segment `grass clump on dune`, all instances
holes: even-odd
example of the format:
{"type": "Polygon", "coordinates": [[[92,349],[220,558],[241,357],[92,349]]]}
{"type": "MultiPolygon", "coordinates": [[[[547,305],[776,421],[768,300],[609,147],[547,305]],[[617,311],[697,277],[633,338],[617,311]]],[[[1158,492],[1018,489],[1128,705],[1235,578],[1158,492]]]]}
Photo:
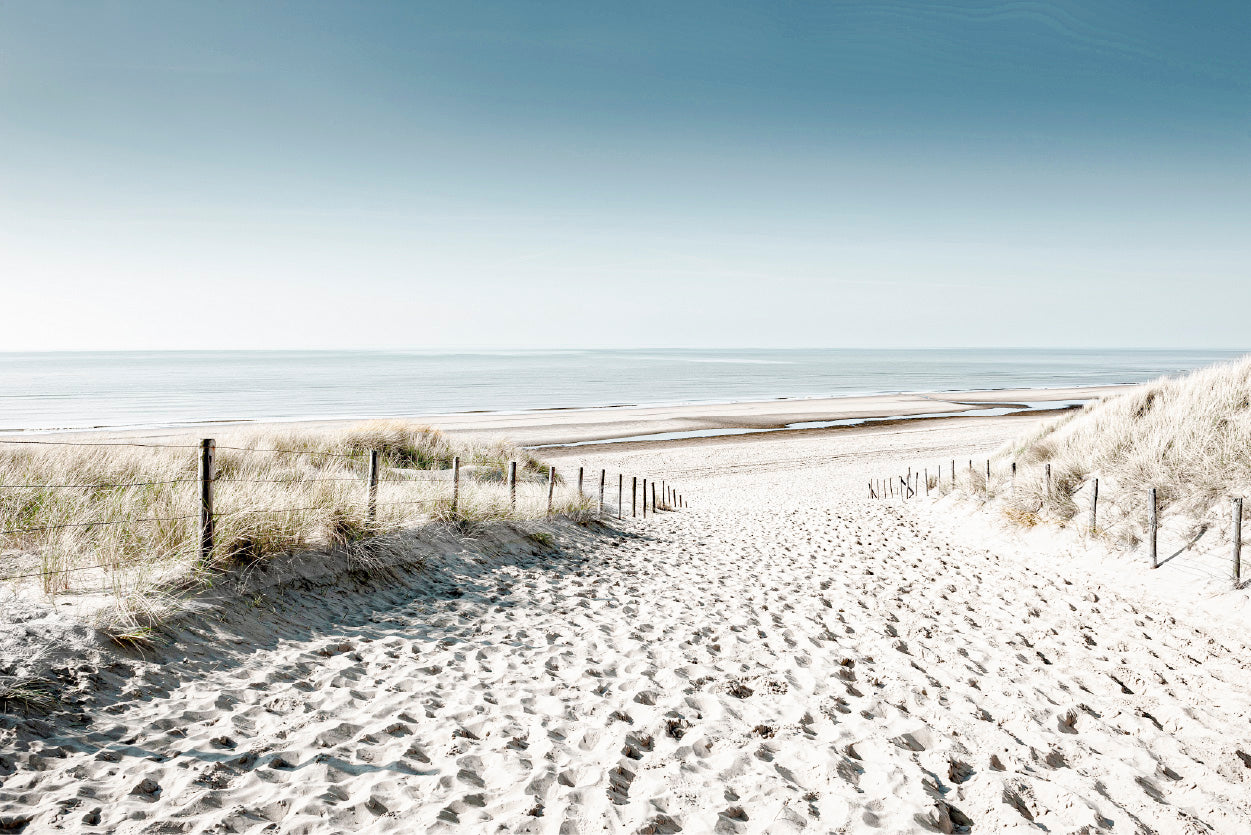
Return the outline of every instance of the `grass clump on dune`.
{"type": "MultiPolygon", "coordinates": [[[[300,550],[357,546],[381,536],[433,521],[466,522],[534,518],[546,514],[546,466],[524,451],[501,444],[457,444],[429,427],[397,421],[376,421],[333,431],[258,432],[219,437],[215,463],[215,546],[208,561],[199,560],[199,492],[197,439],[170,439],[164,447],[64,445],[0,445],[0,532],[0,563],[4,577],[36,573],[45,593],[94,588],[128,594],[141,585],[197,582],[217,570],[300,550]],[[381,475],[375,515],[368,512],[366,483],[370,450],[380,450],[381,475]],[[519,463],[518,507],[511,508],[503,475],[513,460],[519,463]],[[463,473],[456,510],[452,509],[451,461],[459,455],[463,473]]],[[[582,513],[590,508],[586,500],[561,489],[552,510],[557,513],[582,513]]]]}
{"type": "Polygon", "coordinates": [[[1132,391],[1089,405],[1006,446],[994,456],[994,474],[988,487],[984,475],[962,478],[961,490],[1003,498],[1007,515],[1065,523],[1088,512],[1091,479],[1099,478],[1099,529],[1131,544],[1142,537],[1147,527],[1148,489],[1156,487],[1160,512],[1194,521],[1196,526],[1227,515],[1227,497],[1245,494],[1251,486],[1251,357],[1240,361],[1212,366],[1177,378],[1163,378],[1132,391]],[[1014,485],[1007,474],[1011,462],[1017,463],[1018,473],[1014,485]],[[1046,490],[1045,466],[1051,466],[1051,491],[1046,490]]]}

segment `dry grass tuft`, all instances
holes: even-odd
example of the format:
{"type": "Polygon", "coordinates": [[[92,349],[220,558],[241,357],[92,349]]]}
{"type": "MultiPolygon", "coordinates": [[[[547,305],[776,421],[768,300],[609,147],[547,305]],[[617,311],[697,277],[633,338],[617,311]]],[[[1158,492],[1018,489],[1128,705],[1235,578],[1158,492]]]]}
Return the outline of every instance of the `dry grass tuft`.
{"type": "MultiPolygon", "coordinates": [[[[152,597],[152,589],[184,590],[210,581],[217,572],[300,550],[342,548],[366,567],[385,549],[399,547],[391,534],[436,520],[464,525],[496,520],[537,518],[546,515],[546,465],[528,453],[502,444],[457,445],[430,427],[398,421],[369,421],[340,431],[258,432],[219,439],[216,461],[214,550],[206,561],[199,558],[197,449],[112,446],[0,446],[0,530],[46,528],[0,536],[0,550],[23,568],[5,574],[41,573],[42,590],[50,595],[70,590],[107,589],[117,597],[104,630],[118,643],[144,650],[152,645],[151,625],[169,601],[152,597]],[[376,515],[368,513],[366,484],[369,450],[380,450],[382,467],[376,515]],[[504,481],[509,460],[519,462],[518,502],[512,508],[504,481]],[[461,457],[462,479],[457,508],[451,509],[451,466],[454,455],[461,457]]],[[[590,510],[590,500],[559,490],[552,512],[580,516],[590,510]]],[[[172,444],[194,445],[194,440],[171,440],[172,444]]]]}
{"type": "MultiPolygon", "coordinates": [[[[1016,484],[1010,487],[1002,474],[993,479],[991,490],[1004,497],[1006,515],[1065,524],[1074,521],[1085,526],[1092,478],[1100,479],[1098,534],[1133,545],[1144,535],[1147,524],[1147,494],[1150,487],[1157,488],[1161,513],[1192,520],[1197,524],[1227,516],[1227,497],[1245,494],[1251,486],[1251,356],[1237,362],[1215,365],[1178,378],[1163,378],[1135,391],[1091,404],[1007,445],[994,458],[996,474],[1005,473],[1013,460],[1019,466],[1016,484]],[[1051,464],[1051,490],[1046,489],[1045,465],[1051,464]]],[[[986,487],[961,483],[960,490],[982,497],[986,487]]]]}

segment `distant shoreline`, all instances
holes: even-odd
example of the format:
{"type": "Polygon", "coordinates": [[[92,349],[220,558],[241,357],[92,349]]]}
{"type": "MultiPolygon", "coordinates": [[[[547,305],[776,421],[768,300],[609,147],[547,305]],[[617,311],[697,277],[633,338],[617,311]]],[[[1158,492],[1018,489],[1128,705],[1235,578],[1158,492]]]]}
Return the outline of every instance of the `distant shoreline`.
{"type": "Polygon", "coordinates": [[[509,411],[471,411],[443,414],[234,421],[226,419],[158,426],[99,427],[56,430],[12,430],[0,432],[0,439],[180,437],[199,436],[208,432],[245,433],[252,431],[329,431],[367,420],[401,420],[419,422],[453,434],[501,437],[529,447],[614,442],[629,436],[741,429],[756,433],[825,431],[801,425],[816,422],[865,420],[881,422],[922,418],[953,419],[994,406],[1020,405],[1034,415],[1049,403],[1063,404],[1120,393],[1141,384],[1024,389],[1014,388],[754,400],[644,405],[616,405],[588,407],[556,407],[509,411]]]}

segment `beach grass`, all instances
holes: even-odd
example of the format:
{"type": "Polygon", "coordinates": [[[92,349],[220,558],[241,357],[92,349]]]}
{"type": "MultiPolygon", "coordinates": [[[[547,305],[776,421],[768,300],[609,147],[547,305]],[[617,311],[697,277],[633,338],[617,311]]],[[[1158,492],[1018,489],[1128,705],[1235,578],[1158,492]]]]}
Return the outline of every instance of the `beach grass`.
{"type": "Polygon", "coordinates": [[[1001,500],[1007,518],[1033,525],[1041,521],[1085,524],[1094,479],[1099,479],[1099,533],[1132,545],[1145,535],[1148,524],[1149,489],[1156,488],[1160,513],[1189,520],[1193,528],[1226,522],[1229,496],[1245,495],[1251,487],[1251,357],[1213,366],[1178,377],[1165,377],[1134,390],[1091,404],[1009,443],[992,457],[992,478],[987,482],[984,471],[962,474],[957,489],[980,500],[1001,500]],[[1015,482],[1009,474],[1012,461],[1018,466],[1015,482]],[[1051,469],[1050,490],[1045,475],[1048,464],[1051,469]]]}
{"type": "MultiPolygon", "coordinates": [[[[0,445],[0,550],[4,555],[4,576],[33,575],[46,594],[104,586],[124,599],[138,588],[195,586],[221,570],[308,549],[356,548],[391,533],[433,522],[465,524],[538,518],[547,514],[547,465],[525,451],[503,444],[461,444],[426,426],[399,421],[371,421],[336,431],[258,431],[219,438],[215,460],[213,548],[207,560],[200,557],[198,449],[193,438],[151,446],[107,445],[0,445]],[[370,450],[380,452],[380,480],[375,511],[370,513],[366,483],[370,450]],[[519,462],[517,507],[511,505],[505,479],[509,461],[519,462]],[[451,469],[453,457],[461,458],[461,487],[453,508],[451,469]]],[[[590,502],[564,488],[557,492],[553,513],[580,514],[590,511],[590,502]]],[[[132,635],[141,644],[142,631],[132,635]]]]}

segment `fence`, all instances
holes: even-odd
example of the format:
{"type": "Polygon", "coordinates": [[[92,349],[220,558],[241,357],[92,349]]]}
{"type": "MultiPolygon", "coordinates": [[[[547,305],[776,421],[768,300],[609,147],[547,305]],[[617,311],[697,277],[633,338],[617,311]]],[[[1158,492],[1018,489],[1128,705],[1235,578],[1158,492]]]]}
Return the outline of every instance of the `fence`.
{"type": "MultiPolygon", "coordinates": [[[[471,483],[478,489],[497,483],[477,473],[466,480],[460,456],[453,456],[450,468],[383,467],[388,458],[378,449],[344,453],[293,448],[275,449],[217,445],[212,438],[193,444],[4,440],[0,443],[14,447],[110,448],[119,447],[156,451],[173,450],[185,469],[191,462],[180,455],[194,456],[194,477],[28,483],[0,484],[0,501],[11,501],[3,508],[5,517],[26,519],[30,523],[0,529],[0,549],[19,539],[28,541],[75,530],[90,533],[117,526],[130,533],[141,525],[166,527],[172,537],[191,541],[200,564],[209,564],[220,545],[218,534],[221,524],[247,516],[279,516],[341,508],[354,502],[338,488],[358,484],[357,514],[364,519],[360,532],[379,532],[379,508],[425,509],[441,518],[462,519],[463,488],[471,483]],[[247,507],[223,511],[218,493],[223,485],[272,485],[280,495],[326,489],[332,491],[318,496],[322,504],[310,506],[247,507]],[[169,507],[177,512],[79,520],[84,511],[96,510],[124,491],[154,491],[138,507],[169,507]],[[276,478],[243,478],[236,473],[243,467],[219,467],[219,454],[225,452],[238,456],[279,455],[291,465],[276,478]],[[433,483],[433,495],[401,496],[401,500],[379,501],[380,488],[421,486],[429,492],[433,483]],[[72,491],[75,515],[67,522],[47,496],[60,491],[72,491]],[[318,477],[328,458],[334,463],[332,477],[318,477]],[[294,460],[315,473],[296,472],[294,460]]],[[[629,514],[631,518],[686,508],[685,497],[671,484],[633,475],[629,476],[629,514]]],[[[626,473],[616,473],[616,502],[610,494],[607,469],[599,468],[597,489],[588,495],[584,487],[585,467],[578,468],[576,504],[592,501],[598,516],[626,518],[626,473]]],[[[509,461],[503,479],[508,499],[506,519],[517,517],[519,484],[534,486],[545,477],[545,516],[552,516],[559,486],[566,483],[553,465],[529,480],[519,475],[518,460],[509,461]]],[[[71,572],[122,568],[121,560],[69,566],[0,576],[0,582],[40,577],[63,577],[71,572]]],[[[169,469],[170,460],[152,461],[169,469]]],[[[533,473],[536,463],[532,458],[528,464],[533,473]]],[[[543,506],[539,497],[535,516],[543,506]]]]}
{"type": "MultiPolygon", "coordinates": [[[[898,497],[905,500],[918,497],[924,483],[925,496],[943,485],[943,465],[939,464],[932,479],[926,467],[914,472],[910,467],[905,475],[870,479],[868,483],[868,494],[870,499],[882,499],[898,497]]],[[[1231,578],[1234,589],[1242,588],[1242,571],[1241,567],[1243,504],[1243,497],[1232,497],[1230,510],[1232,563],[1231,578]]],[[[1152,570],[1159,567],[1158,537],[1160,522],[1158,490],[1151,486],[1146,495],[1146,542],[1152,570]]],[[[1098,533],[1100,482],[1098,478],[1091,478],[1083,482],[1081,486],[1090,485],[1089,521],[1086,529],[1092,536],[1098,533]]],[[[1042,472],[1044,496],[1049,498],[1055,495],[1049,462],[1042,472]]],[[[992,476],[991,459],[986,459],[984,489],[989,493],[992,476]]],[[[1015,492],[1017,479],[1017,463],[1010,462],[1010,488],[1015,492]]],[[[949,468],[950,486],[954,489],[956,485],[956,461],[951,459],[949,468]]],[[[967,463],[970,483],[978,476],[972,459],[967,463]]],[[[1080,487],[1067,492],[1070,499],[1080,487]]]]}

